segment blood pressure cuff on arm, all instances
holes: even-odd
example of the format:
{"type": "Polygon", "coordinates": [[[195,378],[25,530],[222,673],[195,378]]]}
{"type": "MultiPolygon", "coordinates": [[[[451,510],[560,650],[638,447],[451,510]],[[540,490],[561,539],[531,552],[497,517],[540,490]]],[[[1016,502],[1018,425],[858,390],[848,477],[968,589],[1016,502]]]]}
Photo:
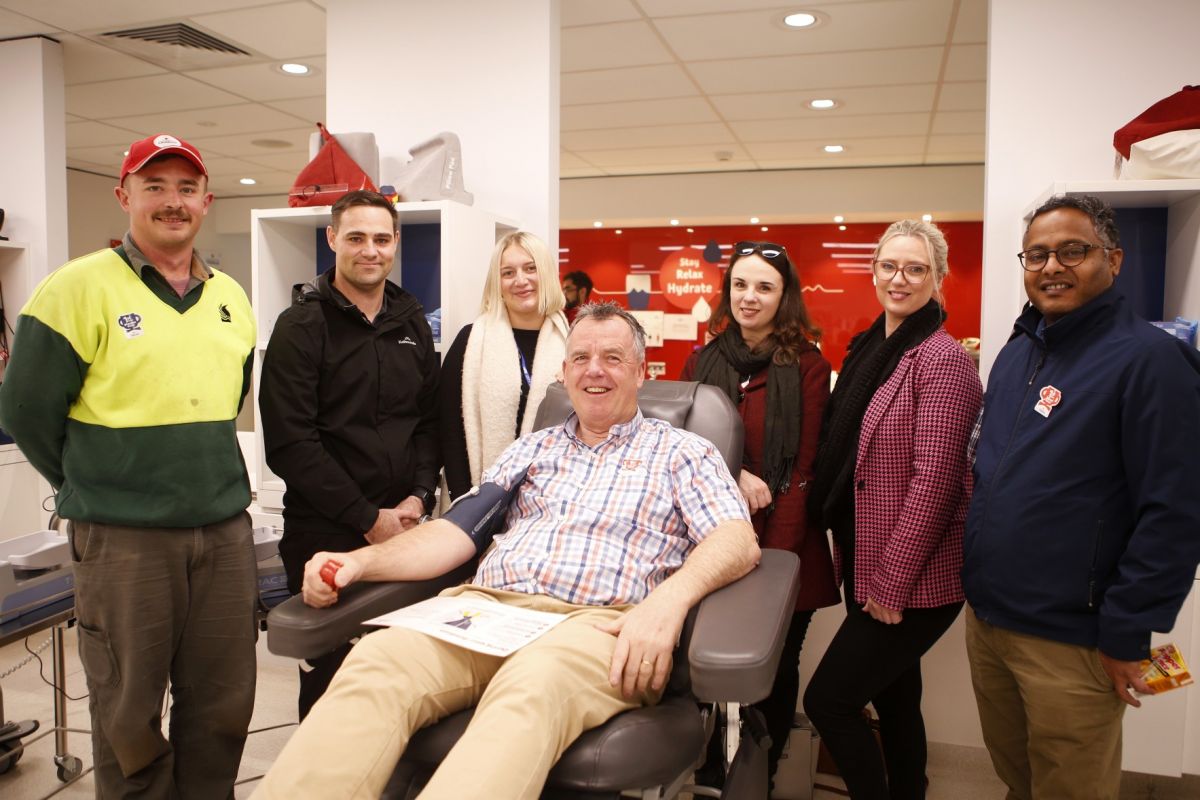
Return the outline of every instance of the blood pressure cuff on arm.
{"type": "Polygon", "coordinates": [[[442,515],[442,519],[449,521],[466,533],[474,543],[477,554],[483,553],[497,533],[502,531],[508,507],[516,495],[527,474],[526,470],[517,477],[508,490],[495,483],[482,483],[460,498],[442,515]]]}

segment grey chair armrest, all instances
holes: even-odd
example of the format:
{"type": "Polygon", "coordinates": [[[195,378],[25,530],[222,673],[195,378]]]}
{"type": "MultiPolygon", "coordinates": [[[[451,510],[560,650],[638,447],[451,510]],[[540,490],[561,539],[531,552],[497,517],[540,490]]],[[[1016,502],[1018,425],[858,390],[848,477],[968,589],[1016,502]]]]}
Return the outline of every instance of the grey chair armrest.
{"type": "Polygon", "coordinates": [[[306,606],[298,595],[273,608],[267,619],[268,649],[274,654],[301,659],[316,658],[330,652],[366,630],[361,622],[379,615],[428,598],[447,588],[460,584],[474,576],[475,565],[473,560],[449,572],[431,580],[411,582],[359,583],[344,588],[340,593],[338,602],[331,607],[319,609],[306,606]]]}
{"type": "Polygon", "coordinates": [[[788,551],[763,549],[760,564],[746,576],[708,595],[699,605],[688,651],[692,691],[700,701],[752,703],[764,699],[770,692],[799,589],[799,557],[788,551]]]}

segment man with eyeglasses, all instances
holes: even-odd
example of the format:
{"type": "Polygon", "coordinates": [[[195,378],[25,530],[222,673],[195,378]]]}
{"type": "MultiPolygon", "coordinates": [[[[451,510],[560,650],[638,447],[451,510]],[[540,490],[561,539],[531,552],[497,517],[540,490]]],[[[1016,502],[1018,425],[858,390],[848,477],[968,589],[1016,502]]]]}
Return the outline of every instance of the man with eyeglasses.
{"type": "Polygon", "coordinates": [[[1151,632],[1171,630],[1200,563],[1200,496],[1187,465],[1200,447],[1200,353],[1136,317],[1114,284],[1123,259],[1112,209],[1095,197],[1058,196],[1037,208],[1026,230],[1020,260],[1029,301],[991,371],[975,451],[975,490],[967,521],[963,583],[968,602],[967,647],[984,737],[996,770],[1014,798],[1117,798],[1120,786],[1122,717],[1126,705],[1141,706],[1130,690],[1147,693],[1139,662],[1148,656],[1151,632]]]}

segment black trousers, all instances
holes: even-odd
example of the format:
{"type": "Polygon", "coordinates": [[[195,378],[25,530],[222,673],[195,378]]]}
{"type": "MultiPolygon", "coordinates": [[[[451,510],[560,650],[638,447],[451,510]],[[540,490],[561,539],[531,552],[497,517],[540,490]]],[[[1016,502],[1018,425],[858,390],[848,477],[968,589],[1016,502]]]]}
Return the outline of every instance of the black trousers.
{"type": "Polygon", "coordinates": [[[846,586],[847,616],[828,648],[804,693],[804,708],[832,756],[854,800],[906,800],[925,797],[926,737],[921,708],[922,684],[919,659],[947,630],[963,607],[961,602],[929,609],[904,609],[902,621],[892,626],[874,620],[853,601],[852,587],[846,586]],[[862,710],[871,702],[879,716],[883,756],[862,710]]]}
{"type": "MultiPolygon", "coordinates": [[[[289,592],[294,595],[299,593],[303,582],[304,567],[310,558],[318,552],[347,552],[365,546],[367,542],[359,535],[338,533],[332,534],[290,530],[285,525],[285,533],[278,547],[288,581],[289,592]]],[[[330,653],[315,659],[309,659],[299,669],[298,718],[303,721],[314,704],[325,692],[333,677],[353,647],[347,643],[330,653]]]]}
{"type": "Polygon", "coordinates": [[[768,753],[768,775],[773,777],[794,721],[799,695],[799,676],[798,669],[799,659],[805,637],[814,611],[794,611],[785,639],[779,665],[769,697],[753,705],[764,715],[771,743],[768,753]]]}

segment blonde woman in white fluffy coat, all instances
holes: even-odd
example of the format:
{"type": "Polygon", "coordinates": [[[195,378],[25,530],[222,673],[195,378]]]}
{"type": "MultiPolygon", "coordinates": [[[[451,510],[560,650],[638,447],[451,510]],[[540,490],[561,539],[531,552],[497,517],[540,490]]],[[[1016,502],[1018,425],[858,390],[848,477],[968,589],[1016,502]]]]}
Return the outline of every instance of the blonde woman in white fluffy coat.
{"type": "Polygon", "coordinates": [[[441,413],[440,430],[446,481],[452,501],[477,484],[482,473],[514,439],[532,430],[533,422],[548,385],[558,378],[564,357],[568,325],[563,312],[565,301],[559,281],[557,267],[546,243],[527,231],[505,235],[494,249],[483,293],[480,316],[470,325],[464,326],[447,352],[442,366],[439,396],[441,413]]]}

